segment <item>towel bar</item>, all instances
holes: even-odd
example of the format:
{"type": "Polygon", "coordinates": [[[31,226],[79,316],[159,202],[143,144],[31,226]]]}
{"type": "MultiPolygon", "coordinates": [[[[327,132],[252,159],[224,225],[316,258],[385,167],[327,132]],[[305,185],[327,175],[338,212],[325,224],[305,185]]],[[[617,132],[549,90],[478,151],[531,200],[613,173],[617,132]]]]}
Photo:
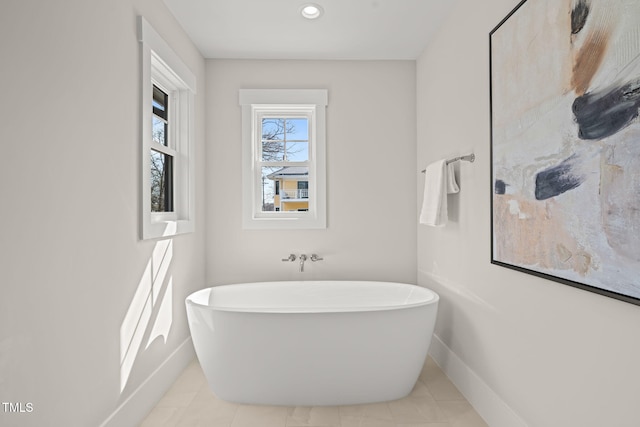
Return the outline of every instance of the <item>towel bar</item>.
{"type": "MultiPolygon", "coordinates": [[[[474,162],[475,160],[475,154],[471,153],[471,154],[463,156],[456,157],[451,159],[447,159],[446,164],[449,164],[453,162],[461,160],[465,161],[474,162]]],[[[426,168],[420,172],[424,173],[426,172],[426,168]]]]}

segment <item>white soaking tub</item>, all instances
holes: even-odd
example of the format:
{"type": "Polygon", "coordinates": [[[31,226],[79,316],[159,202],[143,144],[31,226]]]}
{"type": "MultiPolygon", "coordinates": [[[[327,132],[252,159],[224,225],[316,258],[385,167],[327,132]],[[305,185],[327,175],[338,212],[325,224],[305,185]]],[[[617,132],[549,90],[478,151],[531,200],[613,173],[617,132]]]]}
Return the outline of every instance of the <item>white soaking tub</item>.
{"type": "Polygon", "coordinates": [[[301,281],[297,282],[271,282],[228,285],[204,289],[191,294],[186,300],[188,320],[196,353],[210,387],[219,398],[236,403],[301,406],[347,405],[399,399],[411,393],[425,360],[434,328],[439,298],[435,292],[418,286],[399,283],[347,281],[301,281]]]}

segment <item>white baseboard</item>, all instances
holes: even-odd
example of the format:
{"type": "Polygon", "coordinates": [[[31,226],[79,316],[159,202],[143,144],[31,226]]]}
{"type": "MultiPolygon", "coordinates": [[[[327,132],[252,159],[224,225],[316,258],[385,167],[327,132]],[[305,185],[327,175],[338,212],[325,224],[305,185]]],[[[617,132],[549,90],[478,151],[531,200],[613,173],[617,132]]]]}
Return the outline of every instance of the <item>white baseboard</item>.
{"type": "Polygon", "coordinates": [[[140,423],[162,397],[188,365],[195,358],[195,352],[192,343],[190,336],[172,353],[166,359],[135,391],[124,401],[120,405],[99,427],[109,427],[138,426],[140,423]]]}
{"type": "Polygon", "coordinates": [[[440,340],[438,336],[434,334],[429,352],[432,358],[490,427],[529,427],[469,366],[468,366],[445,344],[440,340]]]}

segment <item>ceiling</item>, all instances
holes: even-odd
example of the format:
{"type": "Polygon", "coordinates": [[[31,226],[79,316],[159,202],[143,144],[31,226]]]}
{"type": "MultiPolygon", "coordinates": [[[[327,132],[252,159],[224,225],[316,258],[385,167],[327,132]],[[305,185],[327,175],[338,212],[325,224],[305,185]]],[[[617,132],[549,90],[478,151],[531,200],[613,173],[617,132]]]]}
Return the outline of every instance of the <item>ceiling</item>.
{"type": "Polygon", "coordinates": [[[424,49],[434,33],[452,10],[455,0],[310,0],[324,9],[324,14],[314,22],[304,19],[300,14],[301,6],[310,3],[303,0],[163,0],[205,58],[282,59],[332,59],[387,60],[416,59],[424,49]]]}

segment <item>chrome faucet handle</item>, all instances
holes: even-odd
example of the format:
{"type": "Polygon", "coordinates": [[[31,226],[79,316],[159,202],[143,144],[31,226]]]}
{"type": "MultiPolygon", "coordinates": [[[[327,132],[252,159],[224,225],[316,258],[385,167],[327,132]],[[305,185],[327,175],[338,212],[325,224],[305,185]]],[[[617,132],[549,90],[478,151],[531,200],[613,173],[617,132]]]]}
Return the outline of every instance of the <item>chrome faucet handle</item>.
{"type": "Polygon", "coordinates": [[[288,261],[292,262],[296,260],[296,255],[294,254],[290,254],[288,258],[282,259],[283,262],[288,262],[288,261]]]}
{"type": "Polygon", "coordinates": [[[310,260],[314,262],[318,261],[322,261],[324,259],[320,257],[316,254],[312,254],[310,260]]]}

